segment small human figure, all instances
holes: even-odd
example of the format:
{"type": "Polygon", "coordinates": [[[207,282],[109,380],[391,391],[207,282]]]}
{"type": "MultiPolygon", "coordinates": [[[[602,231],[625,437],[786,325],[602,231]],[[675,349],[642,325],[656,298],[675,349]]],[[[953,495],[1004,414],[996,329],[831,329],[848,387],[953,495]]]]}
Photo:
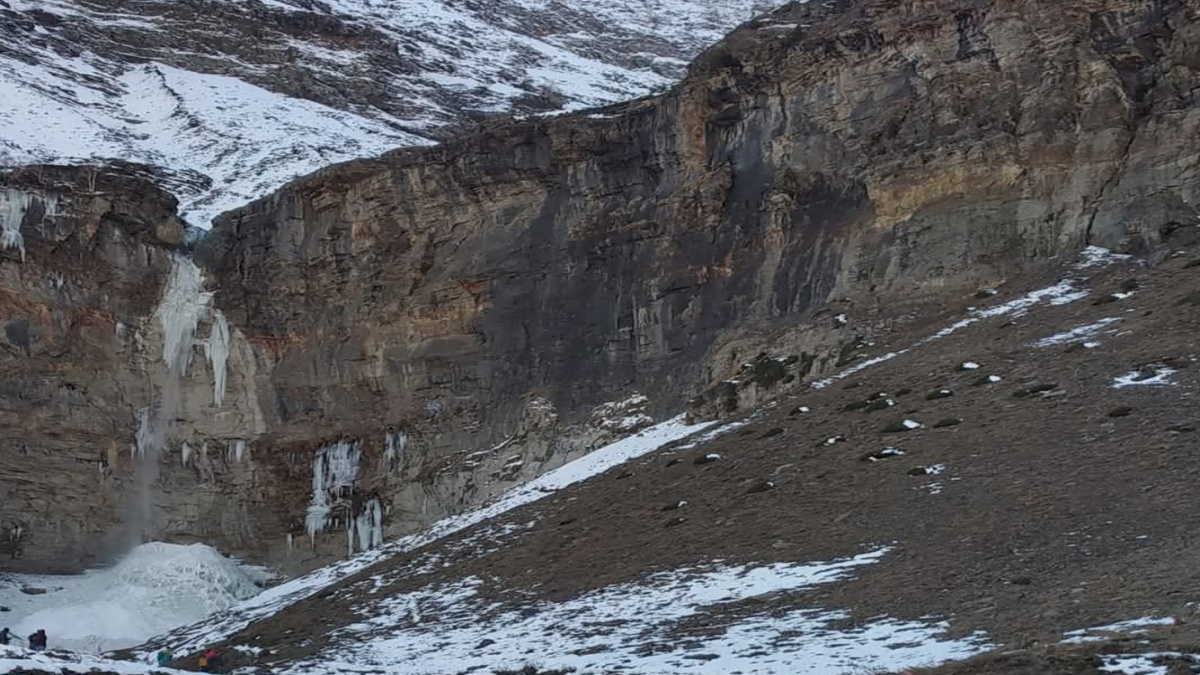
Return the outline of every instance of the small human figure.
{"type": "Polygon", "coordinates": [[[215,649],[209,648],[199,657],[199,666],[203,672],[215,673],[218,672],[221,664],[221,659],[220,655],[215,649]]]}
{"type": "Polygon", "coordinates": [[[156,655],[157,663],[160,667],[166,667],[173,658],[173,653],[169,647],[164,647],[158,651],[156,655]]]}
{"type": "Polygon", "coordinates": [[[0,645],[9,645],[11,638],[10,629],[6,627],[2,628],[4,629],[0,629],[0,645]]]}
{"type": "Polygon", "coordinates": [[[29,648],[34,651],[45,651],[47,644],[47,635],[44,629],[38,629],[37,631],[29,636],[28,641],[29,648]]]}

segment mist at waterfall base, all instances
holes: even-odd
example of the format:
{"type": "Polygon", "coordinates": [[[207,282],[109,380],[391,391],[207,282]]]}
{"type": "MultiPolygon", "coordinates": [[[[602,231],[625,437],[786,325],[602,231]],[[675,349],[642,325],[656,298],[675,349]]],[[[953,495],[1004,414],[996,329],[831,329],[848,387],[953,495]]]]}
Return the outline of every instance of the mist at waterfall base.
{"type": "Polygon", "coordinates": [[[243,565],[202,544],[182,545],[153,542],[139,545],[116,564],[77,575],[61,576],[9,575],[0,577],[0,605],[11,610],[0,614],[0,626],[7,626],[22,639],[40,628],[48,631],[49,647],[92,653],[133,646],[177,627],[193,623],[257,594],[272,575],[262,568],[243,565]],[[44,593],[30,595],[21,589],[44,589],[44,593]]]}

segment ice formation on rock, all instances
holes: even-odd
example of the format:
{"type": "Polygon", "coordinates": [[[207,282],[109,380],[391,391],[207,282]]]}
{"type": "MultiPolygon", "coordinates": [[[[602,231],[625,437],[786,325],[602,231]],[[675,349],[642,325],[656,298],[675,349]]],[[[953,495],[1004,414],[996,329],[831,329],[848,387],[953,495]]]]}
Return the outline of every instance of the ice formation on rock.
{"type": "Polygon", "coordinates": [[[385,458],[390,468],[402,456],[407,448],[409,439],[407,434],[403,431],[397,431],[393,432],[388,432],[385,437],[385,458]]]}
{"type": "Polygon", "coordinates": [[[163,359],[171,372],[177,376],[184,376],[190,363],[198,326],[203,319],[210,321],[210,335],[202,342],[206,357],[213,369],[214,386],[213,403],[220,407],[225,396],[227,365],[231,341],[228,322],[223,313],[210,307],[214,293],[204,290],[203,272],[191,259],[184,256],[175,256],[172,270],[155,313],[159,320],[163,334],[163,359]]]}
{"type": "Polygon", "coordinates": [[[214,379],[214,390],[213,401],[216,406],[221,407],[225,395],[226,383],[227,364],[229,353],[230,338],[228,322],[221,311],[213,309],[210,335],[205,344],[205,350],[206,356],[212,367],[214,379]]]}
{"type": "Polygon", "coordinates": [[[24,238],[20,230],[29,208],[35,200],[40,201],[43,207],[43,218],[57,216],[58,196],[50,194],[34,193],[10,189],[0,190],[0,250],[19,250],[23,263],[26,256],[24,238]]]}
{"type": "Polygon", "coordinates": [[[313,465],[313,492],[306,519],[306,529],[311,539],[326,529],[332,509],[339,501],[349,496],[357,479],[361,452],[359,441],[339,441],[321,448],[315,455],[313,465]]]}
{"type": "Polygon", "coordinates": [[[153,443],[153,428],[150,408],[142,408],[137,411],[138,426],[135,435],[135,442],[130,446],[131,456],[136,457],[143,457],[152,449],[153,443]]]}
{"type": "Polygon", "coordinates": [[[195,332],[201,317],[206,314],[213,293],[204,291],[203,276],[201,271],[190,258],[176,255],[174,259],[170,276],[164,289],[163,296],[155,312],[160,322],[163,334],[163,359],[172,372],[181,375],[185,373],[190,362],[195,332]]]}
{"type": "Polygon", "coordinates": [[[354,517],[351,525],[348,529],[348,553],[352,555],[357,551],[366,551],[380,546],[383,540],[382,525],[382,507],[378,499],[372,498],[364,503],[361,511],[354,517]]]}

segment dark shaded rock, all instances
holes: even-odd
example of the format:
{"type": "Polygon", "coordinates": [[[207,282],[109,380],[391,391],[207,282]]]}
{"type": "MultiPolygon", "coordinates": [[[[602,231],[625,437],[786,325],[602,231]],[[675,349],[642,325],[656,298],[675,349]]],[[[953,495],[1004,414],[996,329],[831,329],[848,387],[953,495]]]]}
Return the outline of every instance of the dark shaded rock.
{"type": "Polygon", "coordinates": [[[26,319],[16,319],[6,323],[4,329],[5,336],[9,343],[24,350],[28,350],[30,343],[30,322],[26,319]]]}
{"type": "Polygon", "coordinates": [[[1108,411],[1107,416],[1111,418],[1119,418],[1129,416],[1135,410],[1129,406],[1120,406],[1108,411]]]}
{"type": "Polygon", "coordinates": [[[38,587],[21,587],[21,592],[28,595],[41,595],[47,593],[46,589],[38,587]]]}
{"type": "Polygon", "coordinates": [[[1190,261],[1184,265],[1184,269],[1189,269],[1193,268],[1200,267],[1200,258],[1197,258],[1190,261]]]}
{"type": "Polygon", "coordinates": [[[669,520],[664,523],[664,528],[668,528],[677,526],[682,524],[687,521],[685,517],[679,516],[669,520]]]}
{"type": "Polygon", "coordinates": [[[693,464],[698,465],[704,465],[713,463],[722,460],[722,455],[715,453],[708,453],[696,456],[693,460],[693,464]]]}
{"type": "Polygon", "coordinates": [[[746,494],[753,494],[765,492],[775,489],[775,485],[772,481],[766,480],[761,480],[754,483],[746,490],[746,494]]]}
{"type": "Polygon", "coordinates": [[[880,398],[872,401],[863,408],[863,412],[870,413],[889,409],[895,405],[895,401],[888,398],[880,398]]]}
{"type": "Polygon", "coordinates": [[[1120,293],[1109,293],[1098,298],[1091,303],[1094,305],[1103,305],[1113,303],[1125,299],[1128,294],[1120,293]]]}
{"type": "Polygon", "coordinates": [[[666,465],[668,467],[674,466],[680,464],[684,461],[682,457],[675,457],[668,461],[666,465]]]}
{"type": "Polygon", "coordinates": [[[480,649],[485,648],[497,643],[494,639],[486,638],[476,645],[475,649],[480,649]]]}
{"type": "Polygon", "coordinates": [[[1027,586],[1032,584],[1032,578],[1027,576],[1018,576],[1020,577],[1015,577],[1009,580],[1009,583],[1013,585],[1027,586]]]}
{"type": "Polygon", "coordinates": [[[1191,359],[1187,357],[1167,357],[1153,365],[1159,365],[1176,370],[1183,370],[1189,368],[1194,365],[1195,362],[1191,359]]]}
{"type": "Polygon", "coordinates": [[[849,412],[866,409],[872,403],[864,400],[862,401],[856,401],[846,404],[842,409],[843,412],[849,412]]]}
{"type": "Polygon", "coordinates": [[[619,474],[616,478],[616,480],[623,480],[634,476],[635,474],[629,470],[625,470],[619,474]]]}
{"type": "Polygon", "coordinates": [[[672,502],[668,504],[661,507],[660,511],[666,512],[680,509],[687,505],[687,502],[684,500],[679,500],[681,501],[672,502]]]}
{"type": "Polygon", "coordinates": [[[956,426],[962,424],[963,420],[961,418],[953,417],[945,418],[938,421],[934,424],[934,428],[944,428],[956,426]]]}
{"type": "Polygon", "coordinates": [[[925,396],[926,400],[937,400],[949,398],[954,395],[953,391],[945,388],[932,391],[925,396]]]}
{"type": "Polygon", "coordinates": [[[784,432],[784,428],[776,427],[768,430],[760,434],[759,438],[762,439],[770,438],[781,434],[784,432]]]}
{"type": "Polygon", "coordinates": [[[1056,390],[1058,387],[1058,383],[1036,383],[1015,391],[1012,395],[1013,398],[1026,398],[1038,394],[1042,394],[1056,390]]]}
{"type": "Polygon", "coordinates": [[[563,526],[569,525],[577,521],[577,517],[570,517],[560,521],[558,524],[560,527],[563,526]]]}
{"type": "Polygon", "coordinates": [[[1176,423],[1166,427],[1167,431],[1174,433],[1191,433],[1197,431],[1197,425],[1190,423],[1176,423]]]}
{"type": "Polygon", "coordinates": [[[912,388],[901,388],[895,391],[895,396],[899,397],[907,395],[913,392],[912,388]]]}
{"type": "Polygon", "coordinates": [[[836,435],[828,437],[823,441],[819,443],[818,442],[818,446],[831,446],[840,443],[844,442],[848,439],[843,435],[836,435]]]}
{"type": "Polygon", "coordinates": [[[808,406],[801,405],[793,409],[789,412],[789,416],[793,416],[810,413],[812,409],[808,406]]]}
{"type": "Polygon", "coordinates": [[[998,294],[998,291],[994,289],[983,289],[976,292],[974,296],[977,299],[984,299],[992,297],[998,294]]]}
{"type": "Polygon", "coordinates": [[[782,359],[769,356],[765,353],[759,353],[751,363],[744,367],[738,377],[744,379],[762,388],[770,388],[785,378],[788,374],[787,366],[799,361],[798,357],[789,357],[782,359]]]}
{"type": "Polygon", "coordinates": [[[1122,282],[1120,287],[1122,291],[1131,292],[1140,288],[1140,282],[1135,278],[1129,278],[1122,282]]]}

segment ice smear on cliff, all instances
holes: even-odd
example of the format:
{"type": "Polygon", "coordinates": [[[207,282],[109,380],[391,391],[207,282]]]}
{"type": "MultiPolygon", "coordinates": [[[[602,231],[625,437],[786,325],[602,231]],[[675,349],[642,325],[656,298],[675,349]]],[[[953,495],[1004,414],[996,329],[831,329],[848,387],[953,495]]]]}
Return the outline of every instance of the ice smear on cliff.
{"type": "Polygon", "coordinates": [[[270,577],[261,569],[243,566],[203,544],[180,545],[155,542],[140,545],[112,567],[93,570],[80,575],[58,576],[13,575],[0,584],[0,604],[11,609],[4,619],[19,637],[45,627],[50,637],[50,647],[93,653],[135,645],[164,632],[205,618],[261,591],[258,585],[270,577]],[[28,595],[20,591],[24,586],[47,589],[45,594],[28,595]]]}

